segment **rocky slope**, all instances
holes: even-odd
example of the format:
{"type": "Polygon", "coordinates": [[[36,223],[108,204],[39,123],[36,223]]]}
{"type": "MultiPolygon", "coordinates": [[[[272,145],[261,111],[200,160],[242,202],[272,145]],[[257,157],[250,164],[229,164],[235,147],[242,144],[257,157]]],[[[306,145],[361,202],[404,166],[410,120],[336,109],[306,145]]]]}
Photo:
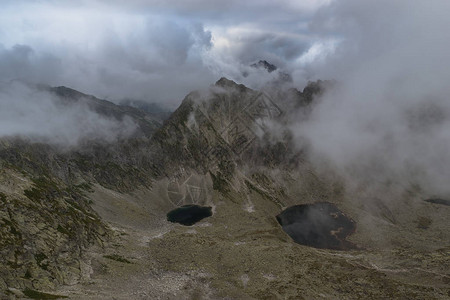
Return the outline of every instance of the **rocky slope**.
{"type": "Polygon", "coordinates": [[[39,298],[42,292],[69,296],[74,299],[168,299],[324,299],[391,298],[445,299],[450,296],[449,275],[450,236],[448,232],[449,208],[424,201],[419,189],[406,191],[395,201],[363,198],[368,195],[349,194],[339,177],[332,173],[322,174],[308,160],[308,149],[295,147],[289,124],[293,119],[307,118],[315,96],[333,82],[313,82],[301,92],[294,89],[283,91],[256,91],[222,77],[211,89],[190,93],[175,112],[161,125],[145,112],[135,108],[115,105],[66,88],[52,89],[65,101],[85,101],[94,110],[111,118],[129,117],[138,124],[139,130],[132,135],[113,143],[88,141],[69,150],[20,139],[3,139],[0,146],[1,236],[1,296],[12,299],[23,296],[39,298]],[[296,244],[283,230],[275,217],[284,209],[293,205],[326,201],[333,203],[356,222],[356,233],[349,238],[357,249],[343,251],[312,248],[296,244]],[[188,227],[166,221],[166,213],[184,204],[211,206],[214,215],[188,227]]]}
{"type": "Polygon", "coordinates": [[[23,291],[50,290],[61,284],[74,284],[89,274],[90,267],[82,260],[86,249],[93,246],[103,247],[105,242],[110,239],[110,230],[91,207],[92,201],[86,196],[91,190],[94,183],[120,191],[133,189],[138,185],[150,185],[152,175],[144,156],[140,156],[139,149],[147,149],[152,133],[162,125],[143,111],[129,107],[115,105],[107,101],[95,98],[65,87],[51,88],[43,87],[59,97],[59,105],[70,103],[85,103],[92,110],[103,116],[114,119],[130,118],[139,126],[132,136],[112,144],[100,141],[85,140],[81,145],[68,149],[55,145],[34,141],[24,137],[12,137],[0,139],[0,188],[1,204],[0,258],[1,269],[0,283],[3,297],[21,295],[23,291]]]}

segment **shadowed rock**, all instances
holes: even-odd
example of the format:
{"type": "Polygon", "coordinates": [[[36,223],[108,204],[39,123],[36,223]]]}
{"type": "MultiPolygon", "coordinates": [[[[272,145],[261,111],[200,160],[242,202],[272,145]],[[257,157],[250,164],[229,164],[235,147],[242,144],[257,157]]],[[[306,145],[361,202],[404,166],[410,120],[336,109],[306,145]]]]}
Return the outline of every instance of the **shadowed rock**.
{"type": "Polygon", "coordinates": [[[348,235],[352,234],[355,230],[356,226],[354,221],[347,217],[333,204],[324,202],[300,205],[290,207],[283,211],[276,217],[283,230],[297,243],[318,248],[342,250],[352,249],[356,246],[345,240],[348,235]]]}
{"type": "Polygon", "coordinates": [[[264,69],[268,71],[270,73],[278,69],[277,68],[275,65],[274,65],[270,63],[265,60],[261,60],[256,63],[250,65],[251,67],[256,68],[264,69]]]}
{"type": "Polygon", "coordinates": [[[423,201],[428,202],[429,202],[429,203],[445,205],[450,206],[450,200],[440,199],[428,199],[423,201]]]}
{"type": "Polygon", "coordinates": [[[203,219],[212,216],[212,207],[204,207],[196,205],[185,205],[171,211],[167,215],[167,220],[174,223],[178,223],[186,226],[190,226],[203,219]]]}

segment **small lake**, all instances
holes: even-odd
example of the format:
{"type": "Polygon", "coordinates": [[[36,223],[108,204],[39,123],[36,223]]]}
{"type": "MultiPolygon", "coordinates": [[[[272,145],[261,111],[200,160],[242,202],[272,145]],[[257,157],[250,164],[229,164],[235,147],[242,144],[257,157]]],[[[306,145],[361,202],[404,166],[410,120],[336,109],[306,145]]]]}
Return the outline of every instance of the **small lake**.
{"type": "Polygon", "coordinates": [[[197,205],[185,205],[175,209],[171,211],[167,214],[167,220],[174,223],[178,223],[186,226],[190,226],[194,224],[207,217],[212,216],[212,207],[205,207],[197,205]]]}
{"type": "Polygon", "coordinates": [[[345,240],[347,236],[353,233],[356,229],[356,225],[354,221],[343,214],[334,204],[326,202],[318,202],[320,203],[298,205],[292,206],[284,210],[276,217],[278,222],[286,233],[297,243],[317,248],[343,250],[356,248],[356,246],[350,242],[345,240]]]}

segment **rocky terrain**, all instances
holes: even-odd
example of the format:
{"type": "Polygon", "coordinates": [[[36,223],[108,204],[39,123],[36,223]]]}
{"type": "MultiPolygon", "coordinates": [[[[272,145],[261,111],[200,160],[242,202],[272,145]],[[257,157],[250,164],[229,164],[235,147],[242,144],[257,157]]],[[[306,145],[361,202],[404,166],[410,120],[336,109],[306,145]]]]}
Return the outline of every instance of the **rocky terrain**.
{"type": "Polygon", "coordinates": [[[210,89],[189,93],[175,112],[161,124],[161,118],[138,108],[115,104],[63,87],[49,89],[61,99],[61,105],[73,101],[84,101],[93,111],[113,119],[131,118],[137,125],[136,131],[114,143],[88,140],[68,149],[19,137],[3,138],[0,142],[0,297],[6,299],[53,299],[66,297],[70,299],[425,299],[448,299],[450,295],[450,206],[424,200],[429,197],[417,186],[406,187],[399,193],[386,193],[379,197],[348,189],[336,173],[319,171],[308,159],[308,147],[296,146],[289,128],[290,121],[307,117],[316,96],[333,83],[325,81],[310,83],[304,90],[256,91],[222,77],[210,89]],[[344,250],[319,249],[298,244],[283,230],[276,217],[289,206],[328,201],[354,221],[357,230],[346,238],[354,247],[344,250]],[[166,213],[178,207],[189,204],[211,207],[212,215],[191,226],[185,226],[167,221],[166,213]]]}

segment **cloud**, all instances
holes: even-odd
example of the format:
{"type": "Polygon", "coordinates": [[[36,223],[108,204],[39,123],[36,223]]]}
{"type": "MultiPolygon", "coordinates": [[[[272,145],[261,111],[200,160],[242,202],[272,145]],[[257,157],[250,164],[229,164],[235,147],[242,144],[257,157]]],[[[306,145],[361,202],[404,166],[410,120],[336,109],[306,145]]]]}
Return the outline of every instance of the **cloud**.
{"type": "Polygon", "coordinates": [[[0,44],[0,80],[25,78],[31,81],[47,81],[54,80],[57,75],[61,73],[61,61],[56,57],[48,53],[36,53],[30,46],[17,44],[8,49],[0,44]]]}
{"type": "Polygon", "coordinates": [[[217,46],[217,51],[227,51],[229,55],[233,57],[240,62],[248,65],[263,58],[283,68],[286,63],[295,59],[309,48],[311,38],[306,35],[296,34],[291,34],[276,32],[272,32],[254,28],[230,28],[221,38],[217,46]]]}
{"type": "Polygon", "coordinates": [[[81,101],[66,103],[59,99],[53,94],[18,81],[0,83],[0,137],[20,137],[29,139],[36,142],[44,142],[65,147],[75,146],[86,140],[93,140],[105,142],[113,142],[120,138],[128,137],[137,129],[137,125],[128,117],[121,120],[106,117],[98,114],[81,101]]]}
{"type": "Polygon", "coordinates": [[[17,78],[53,85],[65,85],[99,97],[114,100],[126,97],[137,98],[151,102],[165,103],[175,108],[189,91],[208,86],[224,75],[238,81],[241,77],[241,69],[258,60],[265,59],[283,68],[292,69],[294,61],[304,53],[317,38],[309,35],[307,25],[315,10],[331,1],[325,0],[293,1],[231,1],[223,2],[199,0],[181,1],[95,1],[78,0],[74,1],[5,1],[0,12],[0,41],[1,47],[0,64],[7,67],[0,73],[2,81],[17,78]],[[29,52],[20,54],[21,47],[29,52]]]}
{"type": "Polygon", "coordinates": [[[93,2],[98,6],[111,9],[146,12],[151,11],[155,11],[169,13],[173,13],[191,18],[200,18],[206,20],[213,20],[217,23],[225,23],[232,24],[237,22],[248,21],[258,19],[271,20],[278,19],[286,19],[294,14],[298,15],[313,12],[318,8],[331,2],[331,0],[306,0],[302,1],[290,0],[280,0],[276,2],[269,0],[256,0],[240,1],[236,0],[224,1],[192,0],[181,1],[173,0],[162,1],[156,0],[132,0],[125,2],[118,0],[107,1],[103,0],[93,1],[89,0],[77,1],[79,5],[91,6],[93,2]]]}
{"type": "Polygon", "coordinates": [[[3,21],[3,31],[0,35],[0,64],[3,68],[0,72],[0,80],[18,79],[53,85],[65,85],[103,98],[116,99],[130,97],[159,102],[179,103],[186,93],[193,89],[203,86],[212,79],[211,73],[202,61],[202,53],[211,47],[211,34],[198,22],[154,15],[133,15],[109,13],[95,15],[92,11],[77,8],[71,9],[49,6],[37,6],[36,14],[50,17],[43,20],[25,11],[3,21]]]}
{"type": "Polygon", "coordinates": [[[449,1],[363,1],[347,0],[336,2],[320,11],[311,24],[311,29],[319,35],[339,40],[335,47],[325,55],[309,61],[308,70],[310,77],[338,79],[339,84],[318,100],[309,121],[295,124],[292,128],[300,142],[306,137],[312,147],[312,156],[319,162],[326,161],[359,187],[363,186],[376,188],[385,187],[388,182],[408,188],[417,184],[429,194],[449,194],[450,171],[446,166],[450,165],[450,87],[448,83],[450,71],[446,63],[450,61],[450,33],[444,29],[450,27],[450,20],[447,14],[450,8],[449,1]]]}

